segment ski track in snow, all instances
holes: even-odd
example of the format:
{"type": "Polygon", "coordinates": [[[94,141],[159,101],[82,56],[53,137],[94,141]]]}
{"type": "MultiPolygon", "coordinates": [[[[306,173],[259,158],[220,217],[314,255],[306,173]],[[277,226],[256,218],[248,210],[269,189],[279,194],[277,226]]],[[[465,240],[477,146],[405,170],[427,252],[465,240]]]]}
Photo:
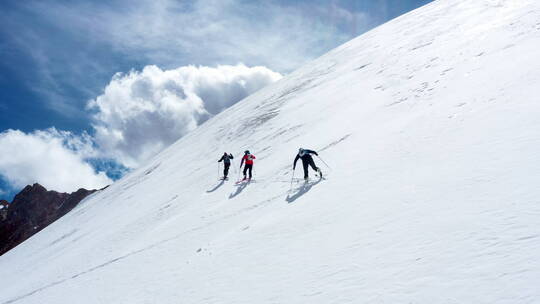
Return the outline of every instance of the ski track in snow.
{"type": "Polygon", "coordinates": [[[5,280],[0,293],[0,304],[83,303],[485,303],[537,303],[540,298],[540,160],[540,106],[537,95],[540,84],[540,2],[529,0],[438,0],[398,18],[339,47],[212,118],[134,172],[81,202],[74,210],[0,258],[0,276],[5,280]],[[322,158],[314,158],[325,178],[319,180],[310,172],[311,181],[304,185],[301,163],[292,177],[293,158],[299,147],[317,150],[322,158]],[[238,159],[247,148],[256,156],[253,183],[233,184],[241,176],[238,159]],[[216,161],[224,150],[234,154],[228,181],[216,181],[216,161]]]}

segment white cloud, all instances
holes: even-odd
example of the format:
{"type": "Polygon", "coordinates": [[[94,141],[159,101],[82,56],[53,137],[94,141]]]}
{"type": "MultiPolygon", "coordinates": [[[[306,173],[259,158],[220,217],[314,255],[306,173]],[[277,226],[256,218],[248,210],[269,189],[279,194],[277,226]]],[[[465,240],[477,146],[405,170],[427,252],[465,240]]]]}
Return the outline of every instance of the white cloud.
{"type": "Polygon", "coordinates": [[[46,130],[35,131],[31,133],[26,133],[16,130],[8,130],[0,133],[0,145],[2,149],[0,156],[0,173],[7,182],[14,188],[21,188],[28,184],[38,182],[47,188],[63,192],[71,192],[83,187],[89,189],[100,188],[112,182],[103,172],[96,173],[92,167],[84,159],[95,155],[89,135],[76,136],[71,133],[50,128],[46,130]]]}
{"type": "MultiPolygon", "coordinates": [[[[199,0],[187,1],[165,0],[120,0],[111,2],[75,2],[53,1],[44,2],[34,1],[20,3],[21,11],[29,13],[68,40],[83,36],[86,40],[79,43],[93,42],[89,47],[105,46],[109,52],[134,58],[139,61],[170,67],[188,63],[207,64],[244,62],[250,65],[263,65],[278,71],[287,72],[320,55],[379,23],[364,11],[352,11],[339,5],[339,1],[310,1],[286,2],[227,0],[199,0]]],[[[21,15],[13,14],[0,15],[17,27],[17,34],[26,29],[24,38],[19,44],[24,46],[24,39],[32,39],[32,43],[27,46],[37,60],[42,59],[36,48],[42,48],[57,54],[55,42],[33,34],[36,29],[28,22],[21,23],[21,15]]],[[[93,64],[86,62],[96,58],[78,56],[82,51],[78,49],[73,54],[77,59],[72,62],[77,66],[82,59],[88,69],[93,64]]],[[[49,66],[49,61],[42,64],[49,66]]]]}
{"type": "Polygon", "coordinates": [[[187,66],[172,70],[163,70],[155,66],[147,66],[141,72],[133,71],[127,74],[119,74],[115,75],[102,94],[88,104],[89,109],[96,111],[94,115],[95,140],[104,156],[113,158],[129,168],[136,167],[143,161],[154,155],[196,127],[207,119],[265,86],[281,78],[280,74],[263,67],[247,67],[243,65],[232,66],[204,67],[187,66]]]}
{"type": "Polygon", "coordinates": [[[24,69],[9,66],[28,89],[34,91],[47,108],[70,119],[85,120],[82,104],[88,99],[95,97],[114,72],[152,64],[168,69],[191,64],[209,66],[242,62],[250,66],[265,66],[275,71],[287,73],[377,24],[381,19],[374,20],[371,15],[352,7],[366,7],[363,3],[352,5],[340,0],[296,1],[195,0],[191,1],[163,0],[67,1],[51,0],[47,1],[21,1],[0,11],[0,37],[7,51],[2,54],[7,62],[25,62],[29,66],[24,69]]]}
{"type": "Polygon", "coordinates": [[[0,144],[3,148],[0,158],[0,175],[14,189],[37,182],[49,189],[65,192],[75,191],[79,188],[100,188],[112,182],[104,172],[96,172],[90,163],[111,157],[126,167],[134,168],[195,128],[209,118],[265,86],[281,78],[280,74],[263,67],[248,67],[240,64],[235,66],[202,67],[188,66],[172,70],[163,70],[155,66],[147,66],[141,71],[115,75],[105,89],[103,94],[88,102],[87,110],[93,111],[93,125],[95,133],[92,137],[86,133],[79,135],[53,128],[26,133],[18,130],[6,130],[0,134],[0,144]]]}
{"type": "MultiPolygon", "coordinates": [[[[282,72],[289,72],[310,60],[352,38],[353,34],[340,28],[345,22],[349,28],[352,24],[352,15],[360,18],[353,21],[362,24],[363,31],[368,29],[369,15],[350,13],[347,19],[335,14],[336,10],[346,11],[335,3],[310,3],[306,5],[280,4],[269,1],[213,0],[186,1],[164,0],[155,1],[136,1],[131,10],[118,16],[114,9],[105,14],[100,9],[96,10],[103,19],[103,27],[89,34],[96,40],[105,40],[121,52],[131,54],[135,53],[145,57],[148,61],[170,66],[178,63],[179,58],[188,59],[190,63],[199,63],[203,64],[244,62],[251,65],[263,65],[282,72]]],[[[66,13],[80,19],[80,14],[66,13]]]]}

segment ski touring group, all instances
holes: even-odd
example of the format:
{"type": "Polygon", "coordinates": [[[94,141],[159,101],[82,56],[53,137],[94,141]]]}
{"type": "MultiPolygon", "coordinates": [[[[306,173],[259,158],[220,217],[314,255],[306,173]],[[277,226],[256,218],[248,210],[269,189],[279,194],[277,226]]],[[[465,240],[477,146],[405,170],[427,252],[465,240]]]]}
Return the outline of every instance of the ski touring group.
{"type": "MultiPolygon", "coordinates": [[[[312,150],[300,148],[293,162],[293,178],[297,162],[300,159],[302,163],[304,175],[304,181],[309,182],[309,168],[311,167],[315,171],[317,176],[322,180],[322,172],[320,168],[316,166],[315,162],[312,156],[313,155],[319,156],[317,152],[312,150]]],[[[253,172],[254,160],[256,159],[255,155],[251,154],[249,150],[245,150],[242,159],[241,157],[240,170],[241,170],[243,165],[243,178],[238,180],[237,183],[241,183],[245,181],[250,182],[253,177],[253,172]]],[[[230,153],[225,152],[218,161],[218,163],[223,162],[223,176],[219,179],[224,180],[228,180],[229,170],[234,156],[230,153]]]]}

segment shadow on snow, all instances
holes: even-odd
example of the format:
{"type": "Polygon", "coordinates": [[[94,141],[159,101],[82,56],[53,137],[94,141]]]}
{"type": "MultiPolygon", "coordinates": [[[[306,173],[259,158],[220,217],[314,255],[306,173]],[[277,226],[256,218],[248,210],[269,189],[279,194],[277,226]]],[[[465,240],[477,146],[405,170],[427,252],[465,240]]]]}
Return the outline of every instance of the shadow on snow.
{"type": "Polygon", "coordinates": [[[230,193],[229,199],[231,199],[235,197],[241,193],[247,186],[250,182],[242,182],[242,183],[237,185],[237,188],[235,192],[231,194],[230,193]]]}
{"type": "Polygon", "coordinates": [[[223,185],[225,181],[223,179],[221,182],[220,180],[220,184],[219,182],[215,187],[211,189],[206,191],[206,193],[211,193],[215,191],[223,185]]]}
{"type": "Polygon", "coordinates": [[[296,189],[296,193],[295,193],[291,195],[292,191],[291,193],[290,191],[286,198],[286,200],[288,203],[292,203],[293,202],[308,192],[314,186],[318,184],[323,180],[321,179],[320,179],[315,182],[305,184],[296,189]]]}

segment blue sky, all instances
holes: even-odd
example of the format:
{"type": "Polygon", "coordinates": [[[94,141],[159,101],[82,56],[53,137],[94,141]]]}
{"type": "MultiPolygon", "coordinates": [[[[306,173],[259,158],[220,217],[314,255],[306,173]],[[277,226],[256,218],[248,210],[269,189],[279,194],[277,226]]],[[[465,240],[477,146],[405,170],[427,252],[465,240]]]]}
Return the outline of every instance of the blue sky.
{"type": "MultiPolygon", "coordinates": [[[[147,74],[153,75],[191,65],[207,67],[243,64],[248,67],[261,66],[269,70],[261,72],[270,79],[276,79],[272,72],[284,75],[306,62],[382,23],[432,1],[428,0],[365,0],[349,1],[331,0],[263,1],[229,0],[179,1],[170,0],[56,1],[28,1],[9,0],[0,2],[0,133],[9,129],[21,131],[4,137],[5,143],[29,145],[31,139],[47,140],[56,139],[83,161],[89,163],[97,171],[103,170],[116,179],[122,172],[123,159],[113,152],[113,144],[106,153],[93,151],[108,142],[90,139],[97,133],[96,124],[109,129],[115,123],[102,116],[95,116],[112,102],[105,89],[114,87],[112,77],[118,72],[142,71],[147,66],[154,65],[161,69],[147,74]],[[34,133],[52,127],[61,132],[34,133]],[[92,108],[88,106],[91,100],[97,101],[92,108]],[[19,141],[25,135],[27,141],[19,141]]],[[[9,200],[23,183],[40,176],[30,174],[18,183],[7,175],[34,170],[21,155],[17,169],[4,169],[0,158],[0,190],[9,200]]],[[[240,77],[250,77],[255,71],[235,69],[240,77]]],[[[205,77],[203,70],[193,71],[183,70],[179,73],[197,73],[198,77],[205,77]]],[[[12,166],[14,162],[4,155],[3,162],[12,166]]],[[[239,92],[234,98],[242,97],[248,92],[239,92]]],[[[179,127],[178,136],[186,132],[179,127]]],[[[142,72],[131,77],[142,77],[142,72]]],[[[126,167],[133,167],[134,161],[126,167]]]]}

